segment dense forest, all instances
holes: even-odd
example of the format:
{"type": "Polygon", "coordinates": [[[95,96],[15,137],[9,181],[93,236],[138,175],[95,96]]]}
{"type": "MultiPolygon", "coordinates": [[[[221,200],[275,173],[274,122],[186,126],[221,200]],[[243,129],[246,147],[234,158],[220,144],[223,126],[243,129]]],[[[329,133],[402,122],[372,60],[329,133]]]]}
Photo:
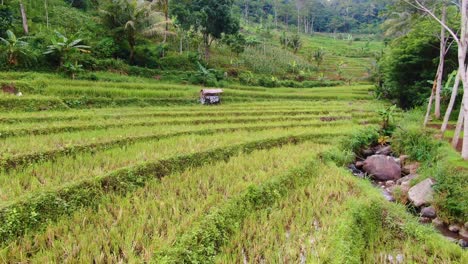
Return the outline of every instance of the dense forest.
{"type": "Polygon", "coordinates": [[[236,0],[236,12],[241,14],[242,19],[248,23],[250,22],[263,24],[270,26],[277,27],[282,24],[291,27],[295,27],[300,32],[306,33],[321,32],[373,33],[377,33],[380,31],[379,26],[383,19],[383,14],[389,1],[373,0],[352,0],[340,1],[318,0],[263,0],[259,1],[251,0],[236,0]]]}

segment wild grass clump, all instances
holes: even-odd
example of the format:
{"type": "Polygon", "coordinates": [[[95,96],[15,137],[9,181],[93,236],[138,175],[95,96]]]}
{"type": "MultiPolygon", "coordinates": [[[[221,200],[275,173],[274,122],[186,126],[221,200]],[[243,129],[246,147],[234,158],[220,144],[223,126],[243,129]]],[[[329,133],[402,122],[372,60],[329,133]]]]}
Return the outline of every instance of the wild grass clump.
{"type": "Polygon", "coordinates": [[[468,187],[466,183],[468,182],[468,172],[466,169],[454,167],[447,164],[440,164],[439,162],[438,166],[432,167],[429,171],[425,171],[425,175],[430,175],[436,180],[436,184],[434,187],[436,194],[434,204],[438,211],[438,217],[449,223],[455,222],[463,224],[468,221],[468,187]]]}
{"type": "Polygon", "coordinates": [[[411,159],[422,163],[419,173],[418,181],[430,177],[437,181],[434,187],[435,193],[435,198],[434,205],[438,210],[438,217],[447,222],[453,222],[464,223],[468,221],[468,187],[466,184],[468,181],[468,172],[466,167],[459,165],[459,160],[453,160],[455,150],[449,146],[448,142],[443,142],[437,139],[432,131],[425,129],[421,127],[421,115],[415,115],[421,112],[417,111],[406,113],[399,127],[393,137],[392,146],[394,151],[401,154],[409,155],[411,159]]]}
{"type": "Polygon", "coordinates": [[[361,129],[347,137],[342,140],[341,144],[341,148],[345,150],[348,150],[354,153],[358,153],[363,147],[368,146],[372,144],[377,142],[379,138],[379,130],[375,127],[367,127],[362,129],[361,129]]]}
{"type": "Polygon", "coordinates": [[[433,138],[433,134],[426,130],[418,128],[411,128],[407,129],[403,128],[396,131],[393,136],[392,141],[392,149],[398,153],[409,155],[413,159],[422,162],[429,164],[439,160],[441,155],[440,151],[442,144],[441,142],[433,138]]]}

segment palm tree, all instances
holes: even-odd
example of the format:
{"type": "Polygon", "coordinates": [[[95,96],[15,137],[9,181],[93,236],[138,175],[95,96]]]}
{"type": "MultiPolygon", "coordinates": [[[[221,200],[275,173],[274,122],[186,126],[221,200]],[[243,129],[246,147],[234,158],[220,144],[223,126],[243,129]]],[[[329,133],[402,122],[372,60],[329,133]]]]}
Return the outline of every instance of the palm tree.
{"type": "Polygon", "coordinates": [[[167,36],[169,31],[170,18],[169,20],[169,0],[154,0],[152,1],[156,3],[159,10],[161,12],[164,14],[164,30],[163,34],[164,38],[163,40],[164,44],[167,40],[167,36]]]}
{"type": "Polygon", "coordinates": [[[58,56],[60,64],[60,67],[63,66],[64,61],[67,61],[72,53],[79,52],[85,53],[89,53],[90,46],[83,45],[79,44],[84,40],[80,39],[70,39],[65,36],[59,32],[55,30],[56,38],[51,38],[52,45],[48,46],[46,51],[42,54],[48,55],[46,54],[54,54],[58,56]]]}
{"type": "Polygon", "coordinates": [[[130,50],[129,59],[130,63],[134,61],[136,41],[139,35],[150,37],[157,35],[167,35],[169,19],[161,22],[162,13],[158,9],[159,1],[148,2],[141,0],[108,0],[108,2],[101,11],[102,15],[102,21],[108,28],[112,30],[117,40],[123,40],[127,42],[130,50]]]}
{"type": "Polygon", "coordinates": [[[406,12],[394,12],[391,17],[392,18],[387,19],[382,25],[382,27],[384,31],[384,36],[389,37],[398,38],[407,34],[411,28],[410,26],[413,20],[413,17],[411,13],[404,11],[406,12]]]}
{"type": "Polygon", "coordinates": [[[7,38],[0,38],[1,43],[4,44],[0,48],[1,52],[6,58],[7,64],[11,66],[17,66],[21,63],[28,64],[35,59],[34,53],[29,49],[29,44],[25,41],[26,37],[17,38],[15,34],[11,30],[7,30],[7,38]]]}

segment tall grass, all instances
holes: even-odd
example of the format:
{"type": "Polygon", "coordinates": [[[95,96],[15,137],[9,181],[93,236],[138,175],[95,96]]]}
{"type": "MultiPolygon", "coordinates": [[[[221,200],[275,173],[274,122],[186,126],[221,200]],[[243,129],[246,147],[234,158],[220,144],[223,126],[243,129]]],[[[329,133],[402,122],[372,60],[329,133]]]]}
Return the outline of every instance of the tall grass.
{"type": "Polygon", "coordinates": [[[226,162],[221,162],[167,177],[159,181],[150,181],[146,186],[130,196],[109,195],[99,208],[79,211],[72,218],[63,220],[56,224],[51,224],[44,232],[26,237],[5,247],[0,253],[0,258],[7,262],[65,262],[69,261],[88,262],[149,262],[154,252],[162,247],[169,247],[181,233],[188,229],[210,209],[222,205],[226,200],[253,185],[259,184],[296,166],[313,153],[322,150],[322,146],[308,143],[295,146],[287,146],[269,151],[257,151],[250,155],[241,155],[226,162]]]}

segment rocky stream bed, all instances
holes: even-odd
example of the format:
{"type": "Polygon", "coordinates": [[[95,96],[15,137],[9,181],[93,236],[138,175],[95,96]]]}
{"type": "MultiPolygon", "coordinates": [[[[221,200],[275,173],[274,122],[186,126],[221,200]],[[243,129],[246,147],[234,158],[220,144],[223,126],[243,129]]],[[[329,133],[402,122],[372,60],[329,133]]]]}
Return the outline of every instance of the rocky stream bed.
{"type": "Polygon", "coordinates": [[[365,149],[358,153],[356,161],[348,166],[351,172],[356,176],[360,178],[367,178],[371,179],[375,187],[380,189],[384,198],[390,202],[398,202],[406,204],[408,210],[419,217],[419,221],[423,224],[432,224],[447,240],[458,244],[465,249],[468,247],[468,222],[464,223],[447,223],[438,218],[436,209],[433,205],[434,195],[434,191],[433,187],[437,182],[431,178],[424,179],[412,187],[410,182],[419,178],[418,171],[420,163],[410,161],[408,156],[404,155],[398,157],[394,156],[390,145],[379,145],[365,149]]]}

